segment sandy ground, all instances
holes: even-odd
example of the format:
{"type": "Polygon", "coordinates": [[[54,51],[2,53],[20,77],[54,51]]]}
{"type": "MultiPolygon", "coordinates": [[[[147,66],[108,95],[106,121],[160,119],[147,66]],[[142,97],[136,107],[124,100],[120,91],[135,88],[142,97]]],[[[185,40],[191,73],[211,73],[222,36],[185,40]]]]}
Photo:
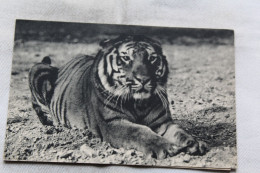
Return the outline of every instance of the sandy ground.
{"type": "Polygon", "coordinates": [[[55,43],[36,41],[21,42],[17,41],[14,48],[11,85],[8,117],[6,131],[5,160],[20,161],[69,162],[85,163],[124,164],[172,166],[236,168],[236,137],[235,114],[235,79],[233,46],[226,44],[198,44],[184,45],[166,43],[162,45],[169,62],[170,74],[168,84],[168,94],[171,105],[173,118],[186,130],[195,137],[208,143],[211,148],[209,152],[203,156],[192,156],[182,153],[176,156],[162,160],[151,159],[145,160],[142,153],[134,150],[115,149],[107,143],[101,141],[86,130],[46,127],[41,124],[31,106],[28,84],[28,72],[31,66],[36,63],[41,61],[42,57],[48,55],[52,58],[54,66],[60,66],[78,54],[86,54],[93,55],[97,52],[98,48],[97,44],[79,44],[55,43]]]}

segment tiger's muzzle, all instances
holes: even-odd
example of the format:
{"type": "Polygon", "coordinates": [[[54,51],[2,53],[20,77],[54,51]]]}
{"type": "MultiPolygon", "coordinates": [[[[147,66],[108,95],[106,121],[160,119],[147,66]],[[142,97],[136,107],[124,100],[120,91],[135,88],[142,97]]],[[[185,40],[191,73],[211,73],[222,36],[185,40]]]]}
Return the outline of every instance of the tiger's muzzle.
{"type": "Polygon", "coordinates": [[[132,91],[134,99],[146,99],[150,97],[153,89],[155,87],[152,84],[152,79],[146,76],[141,76],[143,77],[137,76],[133,76],[133,79],[131,80],[128,79],[127,81],[132,91]]]}

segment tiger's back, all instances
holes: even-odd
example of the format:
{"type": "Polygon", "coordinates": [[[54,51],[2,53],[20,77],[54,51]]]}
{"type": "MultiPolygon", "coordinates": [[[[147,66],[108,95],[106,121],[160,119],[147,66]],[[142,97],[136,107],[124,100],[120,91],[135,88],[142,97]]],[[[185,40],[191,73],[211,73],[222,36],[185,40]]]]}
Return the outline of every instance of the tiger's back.
{"type": "Polygon", "coordinates": [[[61,124],[70,128],[74,127],[81,128],[86,128],[89,124],[89,119],[87,116],[89,111],[91,110],[89,101],[92,88],[91,85],[91,72],[92,66],[94,62],[94,58],[90,56],[86,56],[82,55],[84,56],[79,56],[73,59],[60,68],[58,72],[58,77],[55,83],[55,89],[49,106],[51,114],[53,115],[55,124],[61,124]]]}

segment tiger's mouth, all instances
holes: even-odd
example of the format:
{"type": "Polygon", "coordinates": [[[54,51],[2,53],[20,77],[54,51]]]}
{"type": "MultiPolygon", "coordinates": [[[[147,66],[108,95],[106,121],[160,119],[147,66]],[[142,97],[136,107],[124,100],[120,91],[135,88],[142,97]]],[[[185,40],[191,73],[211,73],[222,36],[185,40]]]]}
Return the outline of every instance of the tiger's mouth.
{"type": "Polygon", "coordinates": [[[138,100],[141,99],[139,100],[147,99],[151,97],[151,93],[147,92],[135,92],[137,93],[133,93],[133,98],[137,100],[138,100]]]}
{"type": "Polygon", "coordinates": [[[149,91],[143,87],[142,88],[135,91],[135,93],[149,93],[149,91]]]}
{"type": "Polygon", "coordinates": [[[151,95],[150,91],[144,88],[145,87],[141,87],[137,89],[132,89],[133,91],[133,98],[136,99],[148,99],[151,95]]]}
{"type": "Polygon", "coordinates": [[[131,80],[127,80],[127,84],[129,87],[131,92],[134,99],[146,99],[150,98],[150,97],[152,93],[152,91],[155,86],[152,85],[150,81],[143,85],[144,84],[138,83],[137,83],[131,80]]]}

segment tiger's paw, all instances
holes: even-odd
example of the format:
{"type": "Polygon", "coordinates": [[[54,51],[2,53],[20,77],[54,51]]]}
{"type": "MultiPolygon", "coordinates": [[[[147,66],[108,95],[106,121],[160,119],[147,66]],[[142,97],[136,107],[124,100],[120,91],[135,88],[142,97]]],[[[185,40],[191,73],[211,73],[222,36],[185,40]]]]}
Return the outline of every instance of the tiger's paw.
{"type": "Polygon", "coordinates": [[[181,150],[189,154],[194,155],[204,155],[209,149],[208,145],[204,142],[195,140],[192,136],[188,134],[177,125],[170,125],[167,130],[163,136],[164,138],[168,140],[172,143],[181,148],[181,150]]]}
{"type": "Polygon", "coordinates": [[[152,141],[145,147],[145,155],[146,159],[152,158],[161,159],[159,160],[164,159],[168,156],[172,157],[173,156],[179,153],[181,149],[180,147],[176,146],[168,141],[162,138],[161,138],[160,139],[152,141]]]}
{"type": "Polygon", "coordinates": [[[207,151],[209,151],[209,147],[208,146],[205,142],[201,141],[195,141],[193,144],[193,145],[187,147],[186,150],[187,153],[193,155],[202,155],[206,154],[207,151]]]}

